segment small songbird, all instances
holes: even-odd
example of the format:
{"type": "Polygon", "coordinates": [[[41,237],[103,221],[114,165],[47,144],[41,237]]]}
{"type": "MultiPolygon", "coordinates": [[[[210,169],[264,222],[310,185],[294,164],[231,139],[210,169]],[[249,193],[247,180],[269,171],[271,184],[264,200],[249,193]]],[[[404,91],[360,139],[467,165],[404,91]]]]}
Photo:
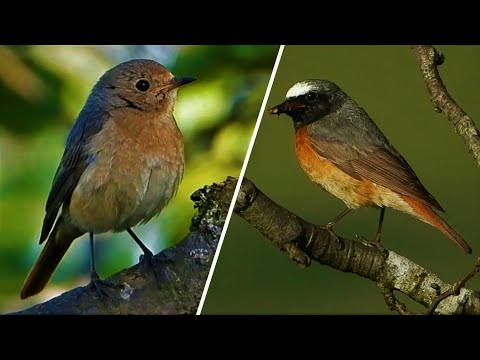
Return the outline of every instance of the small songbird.
{"type": "Polygon", "coordinates": [[[444,211],[438,202],[425,188],[407,162],[391,144],[366,112],[351,98],[335,84],[331,81],[314,79],[298,82],[289,89],[284,102],[270,109],[271,114],[287,114],[293,119],[295,131],[295,142],[296,154],[302,168],[310,180],[341,200],[346,204],[348,208],[324,227],[334,236],[332,229],[337,222],[352,210],[367,205],[381,208],[380,218],[375,241],[379,243],[385,208],[388,207],[405,212],[437,228],[468,254],[472,252],[471,248],[456,231],[439,216],[435,211],[444,211]]]}
{"type": "Polygon", "coordinates": [[[136,225],[145,223],[160,213],[176,192],[184,173],[184,147],[182,135],[176,123],[173,113],[178,87],[196,80],[191,77],[176,77],[162,65],[152,60],[137,59],[122,63],[107,71],[94,86],[68,136],[63,156],[55,175],[46,205],[46,212],[40,238],[40,245],[47,240],[42,252],[28,275],[21,291],[22,300],[42,291],[73,240],[89,232],[92,260],[91,285],[100,281],[94,267],[93,236],[108,231],[119,232],[127,230],[144,252],[144,259],[149,261],[154,257],[151,252],[130,229],[136,225]]]}

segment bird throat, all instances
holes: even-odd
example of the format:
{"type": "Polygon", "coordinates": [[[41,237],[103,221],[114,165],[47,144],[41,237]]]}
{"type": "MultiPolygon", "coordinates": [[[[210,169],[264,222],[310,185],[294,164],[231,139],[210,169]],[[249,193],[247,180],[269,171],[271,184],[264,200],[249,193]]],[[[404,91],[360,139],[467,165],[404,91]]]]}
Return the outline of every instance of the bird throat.
{"type": "Polygon", "coordinates": [[[305,113],[303,114],[292,114],[290,115],[293,121],[294,126],[295,130],[298,130],[309,125],[317,120],[315,117],[305,113]]]}

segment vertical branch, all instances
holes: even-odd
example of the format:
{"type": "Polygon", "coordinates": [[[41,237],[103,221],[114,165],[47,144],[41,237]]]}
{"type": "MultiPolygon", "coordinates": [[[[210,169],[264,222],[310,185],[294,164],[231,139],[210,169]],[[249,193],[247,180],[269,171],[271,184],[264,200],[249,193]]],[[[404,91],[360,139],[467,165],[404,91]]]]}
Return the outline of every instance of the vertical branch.
{"type": "Polygon", "coordinates": [[[437,66],[443,64],[445,59],[443,54],[432,46],[428,45],[413,45],[411,47],[419,63],[421,72],[432,102],[436,111],[445,113],[449,120],[453,125],[457,133],[463,140],[468,149],[473,155],[478,165],[480,165],[480,134],[473,121],[457,103],[449,93],[440,76],[437,66]]]}

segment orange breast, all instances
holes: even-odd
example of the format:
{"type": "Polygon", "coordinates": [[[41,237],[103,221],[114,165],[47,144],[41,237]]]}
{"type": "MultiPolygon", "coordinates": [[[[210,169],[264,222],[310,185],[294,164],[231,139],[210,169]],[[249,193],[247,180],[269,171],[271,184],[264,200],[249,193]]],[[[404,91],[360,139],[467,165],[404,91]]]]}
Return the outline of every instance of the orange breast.
{"type": "Polygon", "coordinates": [[[310,138],[308,136],[306,127],[296,130],[296,137],[295,146],[298,159],[302,168],[311,181],[321,186],[327,191],[341,200],[350,208],[357,208],[364,205],[378,205],[375,200],[376,196],[377,188],[371,181],[364,179],[360,181],[345,173],[332,163],[316,153],[312,146],[310,138]]]}
{"type": "Polygon", "coordinates": [[[78,228],[88,232],[122,231],[139,223],[147,221],[159,213],[174,195],[183,176],[184,162],[183,139],[172,117],[165,118],[148,114],[143,118],[138,116],[134,119],[127,113],[106,122],[102,130],[91,139],[88,145],[88,151],[94,155],[94,162],[87,167],[73,192],[69,208],[71,219],[78,228]]]}

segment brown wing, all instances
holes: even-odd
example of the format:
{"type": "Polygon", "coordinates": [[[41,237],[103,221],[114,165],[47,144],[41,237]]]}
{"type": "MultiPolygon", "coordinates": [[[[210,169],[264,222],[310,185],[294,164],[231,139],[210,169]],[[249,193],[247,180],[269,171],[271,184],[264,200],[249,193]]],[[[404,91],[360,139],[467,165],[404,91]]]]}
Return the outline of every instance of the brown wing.
{"type": "Polygon", "coordinates": [[[54,178],[52,186],[46,205],[46,214],[43,223],[40,239],[40,244],[46,240],[56,221],[58,212],[63,204],[68,204],[72,194],[82,174],[90,162],[94,161],[85,151],[85,146],[91,137],[102,129],[104,123],[108,117],[108,113],[84,108],[80,114],[67,139],[64,153],[61,161],[54,178]]]}
{"type": "MultiPolygon", "coordinates": [[[[47,238],[56,220],[59,209],[65,203],[69,203],[72,194],[81,176],[87,165],[86,161],[78,157],[78,162],[67,166],[61,164],[57,170],[55,177],[52,184],[52,188],[49,194],[46,205],[46,214],[44,219],[40,239],[39,241],[41,245],[47,238]]],[[[66,156],[67,150],[66,150],[62,159],[62,163],[66,156]]]]}
{"type": "Polygon", "coordinates": [[[86,167],[86,161],[84,164],[80,164],[80,162],[76,168],[67,168],[60,165],[53,181],[52,188],[48,196],[47,203],[45,207],[45,217],[43,221],[42,231],[40,237],[40,244],[46,240],[54,224],[61,206],[65,203],[69,203],[73,192],[79,181],[82,174],[86,167]]]}
{"type": "Polygon", "coordinates": [[[340,169],[356,179],[367,179],[377,184],[388,188],[401,194],[409,196],[419,201],[440,211],[444,211],[440,205],[436,200],[425,188],[404,158],[390,145],[383,147],[367,144],[363,144],[360,148],[344,142],[314,138],[309,133],[309,138],[313,147],[318,154],[332,162],[340,169]]]}

